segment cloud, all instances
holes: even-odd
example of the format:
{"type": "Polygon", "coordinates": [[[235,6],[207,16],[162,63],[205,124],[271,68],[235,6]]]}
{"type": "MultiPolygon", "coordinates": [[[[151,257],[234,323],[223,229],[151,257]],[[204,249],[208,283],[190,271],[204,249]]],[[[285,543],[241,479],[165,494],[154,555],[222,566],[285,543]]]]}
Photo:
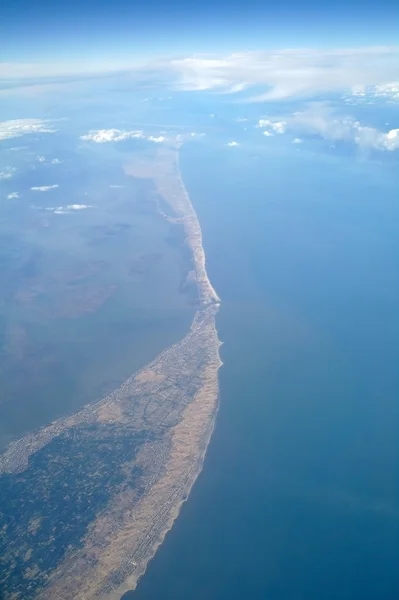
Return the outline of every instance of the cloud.
{"type": "Polygon", "coordinates": [[[346,103],[351,104],[369,103],[374,100],[381,99],[391,102],[395,102],[399,101],[399,82],[389,82],[373,86],[359,85],[352,88],[349,93],[344,94],[343,99],[346,103]]]}
{"type": "Polygon", "coordinates": [[[87,134],[80,136],[80,139],[87,141],[92,141],[98,143],[116,142],[121,141],[128,139],[135,138],[139,138],[141,139],[145,137],[142,131],[122,131],[118,129],[104,129],[100,130],[90,130],[87,134]]]}
{"type": "Polygon", "coordinates": [[[8,200],[17,199],[20,197],[19,193],[17,192],[13,192],[9,194],[8,193],[7,198],[8,200]]]}
{"type": "Polygon", "coordinates": [[[66,208],[69,210],[83,210],[88,208],[92,208],[92,205],[78,204],[72,204],[67,206],[66,208]]]}
{"type": "Polygon", "coordinates": [[[303,142],[304,141],[300,138],[294,138],[292,142],[294,144],[302,144],[303,142]]]}
{"type": "Polygon", "coordinates": [[[304,134],[321,136],[325,139],[339,141],[346,141],[351,142],[364,149],[384,150],[391,151],[399,149],[399,129],[392,129],[386,133],[375,128],[363,125],[352,117],[340,115],[327,104],[321,103],[314,103],[305,110],[286,117],[282,120],[261,120],[258,124],[265,123],[277,133],[283,134],[286,130],[304,134]]]}
{"type": "Polygon", "coordinates": [[[40,133],[53,133],[58,131],[48,125],[49,121],[40,119],[18,119],[16,120],[11,120],[0,122],[0,140],[2,140],[20,137],[27,134],[40,133]]]}
{"type": "MultiPolygon", "coordinates": [[[[268,128],[265,130],[271,133],[270,129],[273,133],[281,134],[285,132],[286,124],[284,121],[274,121],[267,119],[260,119],[258,123],[258,127],[263,128],[268,128]]],[[[267,135],[267,132],[263,134],[267,135]]]]}
{"type": "Polygon", "coordinates": [[[376,98],[381,97],[397,101],[399,100],[399,82],[393,82],[375,86],[373,91],[376,98]]]}
{"type": "Polygon", "coordinates": [[[82,86],[100,79],[124,83],[128,81],[135,86],[152,84],[158,89],[162,87],[187,90],[212,90],[222,93],[245,95],[247,101],[261,102],[302,96],[310,97],[324,93],[349,91],[355,88],[368,90],[373,88],[383,94],[392,93],[387,87],[397,80],[398,47],[389,46],[370,46],[354,48],[332,49],[308,49],[304,48],[241,52],[225,55],[198,55],[172,59],[158,58],[144,62],[125,59],[118,63],[106,62],[73,64],[52,63],[32,64],[0,63],[0,83],[3,87],[2,93],[13,93],[13,87],[24,91],[34,88],[48,92],[54,89],[59,90],[61,85],[75,83],[82,86]],[[251,96],[251,90],[256,88],[257,95],[251,96]]]}
{"type": "Polygon", "coordinates": [[[227,146],[231,147],[235,147],[239,145],[240,144],[236,141],[231,141],[227,143],[227,146]]]}
{"type": "Polygon", "coordinates": [[[36,158],[37,161],[41,163],[46,163],[46,165],[51,164],[59,164],[63,163],[63,161],[57,158],[54,158],[50,160],[46,160],[45,156],[39,155],[36,158]]]}
{"type": "Polygon", "coordinates": [[[14,167],[7,167],[0,171],[0,180],[4,180],[12,178],[16,170],[14,167]]]}
{"type": "Polygon", "coordinates": [[[146,139],[155,143],[161,143],[165,141],[167,137],[163,136],[156,137],[152,136],[148,136],[146,139]]]}
{"type": "Polygon", "coordinates": [[[139,130],[128,131],[124,131],[117,129],[103,129],[99,130],[90,130],[87,134],[80,136],[80,139],[87,141],[92,141],[98,143],[118,142],[130,139],[142,139],[157,143],[162,143],[167,139],[163,136],[155,137],[151,135],[150,136],[146,136],[143,131],[139,130]]]}
{"type": "Polygon", "coordinates": [[[259,101],[280,100],[297,96],[311,96],[327,92],[350,90],[356,86],[384,86],[393,81],[397,73],[398,47],[364,47],[363,48],[331,50],[303,49],[236,53],[222,58],[206,57],[194,57],[171,61],[170,67],[177,72],[179,86],[186,90],[206,90],[225,91],[236,93],[253,86],[263,86],[265,91],[246,100],[259,101]]]}
{"type": "Polygon", "coordinates": [[[43,186],[37,186],[31,187],[32,192],[33,191],[46,192],[57,188],[60,186],[57,184],[53,184],[55,185],[43,186]]]}
{"type": "Polygon", "coordinates": [[[51,212],[55,214],[69,214],[71,210],[72,211],[79,211],[84,210],[90,208],[92,208],[92,205],[78,204],[71,204],[66,206],[50,207],[46,207],[45,210],[51,212]]]}

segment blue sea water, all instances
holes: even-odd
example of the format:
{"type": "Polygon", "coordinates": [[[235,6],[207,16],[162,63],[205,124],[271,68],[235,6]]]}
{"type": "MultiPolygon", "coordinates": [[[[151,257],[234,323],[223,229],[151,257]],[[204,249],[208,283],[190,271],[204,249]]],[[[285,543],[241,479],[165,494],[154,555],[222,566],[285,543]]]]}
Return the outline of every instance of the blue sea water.
{"type": "Polygon", "coordinates": [[[375,158],[284,146],[230,148],[206,142],[183,148],[181,163],[184,180],[202,225],[209,275],[223,303],[217,322],[224,365],[220,372],[220,411],[203,470],[182,512],[134,594],[135,600],[242,600],[395,600],[399,598],[398,405],[398,328],[397,311],[399,296],[397,261],[399,247],[397,202],[398,180],[391,163],[375,158]]]}

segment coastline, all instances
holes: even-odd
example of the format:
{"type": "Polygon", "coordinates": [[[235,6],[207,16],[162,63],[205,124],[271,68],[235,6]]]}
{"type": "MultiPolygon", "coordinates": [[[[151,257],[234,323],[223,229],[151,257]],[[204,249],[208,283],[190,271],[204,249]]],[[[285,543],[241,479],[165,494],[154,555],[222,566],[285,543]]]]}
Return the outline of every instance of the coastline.
{"type": "Polygon", "coordinates": [[[217,334],[215,318],[219,308],[220,300],[207,275],[205,254],[202,244],[202,231],[181,176],[176,147],[159,150],[155,160],[125,168],[126,172],[137,177],[151,177],[159,193],[175,212],[176,221],[184,225],[187,244],[192,252],[199,302],[190,330],[180,341],[166,349],[144,368],[130,377],[116,390],[103,399],[86,407],[71,417],[61,419],[13,443],[0,458],[0,472],[17,473],[29,468],[30,457],[49,444],[52,439],[88,425],[95,428],[110,424],[145,432],[148,427],[148,405],[154,406],[150,413],[150,430],[164,436],[161,441],[148,439],[134,461],[125,463],[143,470],[144,495],[140,498],[134,489],[122,489],[116,492],[104,510],[99,512],[83,539],[82,548],[69,550],[61,561],[46,574],[46,583],[32,598],[48,599],[56,597],[65,600],[99,598],[117,600],[127,591],[133,591],[176,519],[202,469],[208,445],[214,429],[219,402],[218,370],[222,364],[219,353],[221,343],[217,334]]]}

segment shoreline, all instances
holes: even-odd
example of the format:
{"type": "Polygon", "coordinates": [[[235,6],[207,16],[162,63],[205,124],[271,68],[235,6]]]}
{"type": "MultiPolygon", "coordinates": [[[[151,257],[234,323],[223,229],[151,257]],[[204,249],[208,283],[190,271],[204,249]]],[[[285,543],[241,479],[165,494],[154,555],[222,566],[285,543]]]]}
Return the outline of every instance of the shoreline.
{"type": "MultiPolygon", "coordinates": [[[[220,357],[219,349],[223,343],[220,341],[215,322],[214,327],[218,344],[218,355],[219,365],[217,371],[217,396],[215,410],[204,446],[203,450],[199,457],[199,464],[185,496],[176,506],[153,548],[143,568],[133,576],[126,580],[126,584],[122,590],[118,590],[118,594],[108,600],[120,600],[121,596],[129,592],[134,593],[141,579],[145,574],[150,563],[163,543],[167,535],[172,529],[179,515],[184,504],[188,501],[191,491],[203,469],[204,463],[208,448],[210,442],[216,425],[216,420],[219,409],[220,401],[220,396],[218,372],[223,363],[220,357]]],[[[206,255],[203,246],[202,230],[197,215],[184,183],[179,164],[180,153],[178,148],[176,151],[176,163],[179,182],[183,190],[186,202],[190,205],[190,211],[194,217],[199,229],[200,239],[198,246],[200,246],[200,259],[201,269],[205,276],[205,286],[208,290],[213,301],[219,308],[221,300],[211,282],[206,270],[206,255]]],[[[200,299],[203,295],[203,290],[199,289],[203,284],[203,280],[198,281],[198,269],[197,271],[197,286],[200,299]]],[[[198,258],[195,252],[194,247],[190,244],[193,257],[196,267],[198,258]]],[[[197,315],[196,311],[190,329],[194,328],[197,315]]],[[[186,240],[190,239],[184,221],[186,236],[186,240]]],[[[175,210],[175,205],[171,207],[175,210]]]]}
{"type": "MultiPolygon", "coordinates": [[[[221,302],[208,277],[200,225],[181,176],[178,148],[162,148],[151,162],[147,160],[125,169],[128,174],[153,179],[157,191],[176,213],[176,222],[183,224],[187,243],[192,253],[199,301],[190,329],[180,341],[166,348],[152,361],[130,377],[112,393],[71,416],[59,419],[51,424],[12,443],[0,457],[0,472],[15,474],[35,469],[31,459],[54,439],[72,435],[72,439],[89,428],[90,444],[101,444],[104,428],[111,427],[122,435],[143,434],[145,439],[137,454],[124,456],[123,472],[127,474],[139,468],[142,493],[138,493],[135,485],[127,484],[110,489],[111,496],[104,508],[98,511],[76,547],[72,544],[61,558],[40,574],[42,583],[31,598],[46,600],[95,600],[119,600],[124,593],[134,590],[177,518],[203,468],[206,452],[213,433],[219,406],[219,386],[218,371],[222,364],[219,351],[221,345],[215,319],[221,302]]],[[[19,593],[4,596],[19,600],[26,599],[19,593]]],[[[108,465],[100,460],[100,468],[108,465]]]]}

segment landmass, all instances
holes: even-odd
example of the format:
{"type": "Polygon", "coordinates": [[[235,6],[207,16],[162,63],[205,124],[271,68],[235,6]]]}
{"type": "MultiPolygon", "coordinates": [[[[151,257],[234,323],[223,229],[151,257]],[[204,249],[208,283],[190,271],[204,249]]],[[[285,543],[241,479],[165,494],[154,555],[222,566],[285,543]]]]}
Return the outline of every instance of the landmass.
{"type": "MultiPolygon", "coordinates": [[[[157,150],[155,156],[126,165],[125,172],[135,177],[152,179],[158,192],[173,212],[163,215],[184,227],[187,245],[192,255],[192,271],[187,278],[197,284],[198,305],[190,331],[181,341],[168,348],[144,368],[130,377],[117,389],[104,398],[11,444],[0,457],[0,589],[4,599],[76,600],[119,599],[124,592],[133,589],[176,518],[202,466],[207,446],[213,430],[218,404],[219,341],[215,321],[220,301],[207,275],[199,221],[181,179],[178,161],[178,145],[157,150]]],[[[132,274],[140,273],[159,257],[151,254],[132,264],[132,274]]]]}

